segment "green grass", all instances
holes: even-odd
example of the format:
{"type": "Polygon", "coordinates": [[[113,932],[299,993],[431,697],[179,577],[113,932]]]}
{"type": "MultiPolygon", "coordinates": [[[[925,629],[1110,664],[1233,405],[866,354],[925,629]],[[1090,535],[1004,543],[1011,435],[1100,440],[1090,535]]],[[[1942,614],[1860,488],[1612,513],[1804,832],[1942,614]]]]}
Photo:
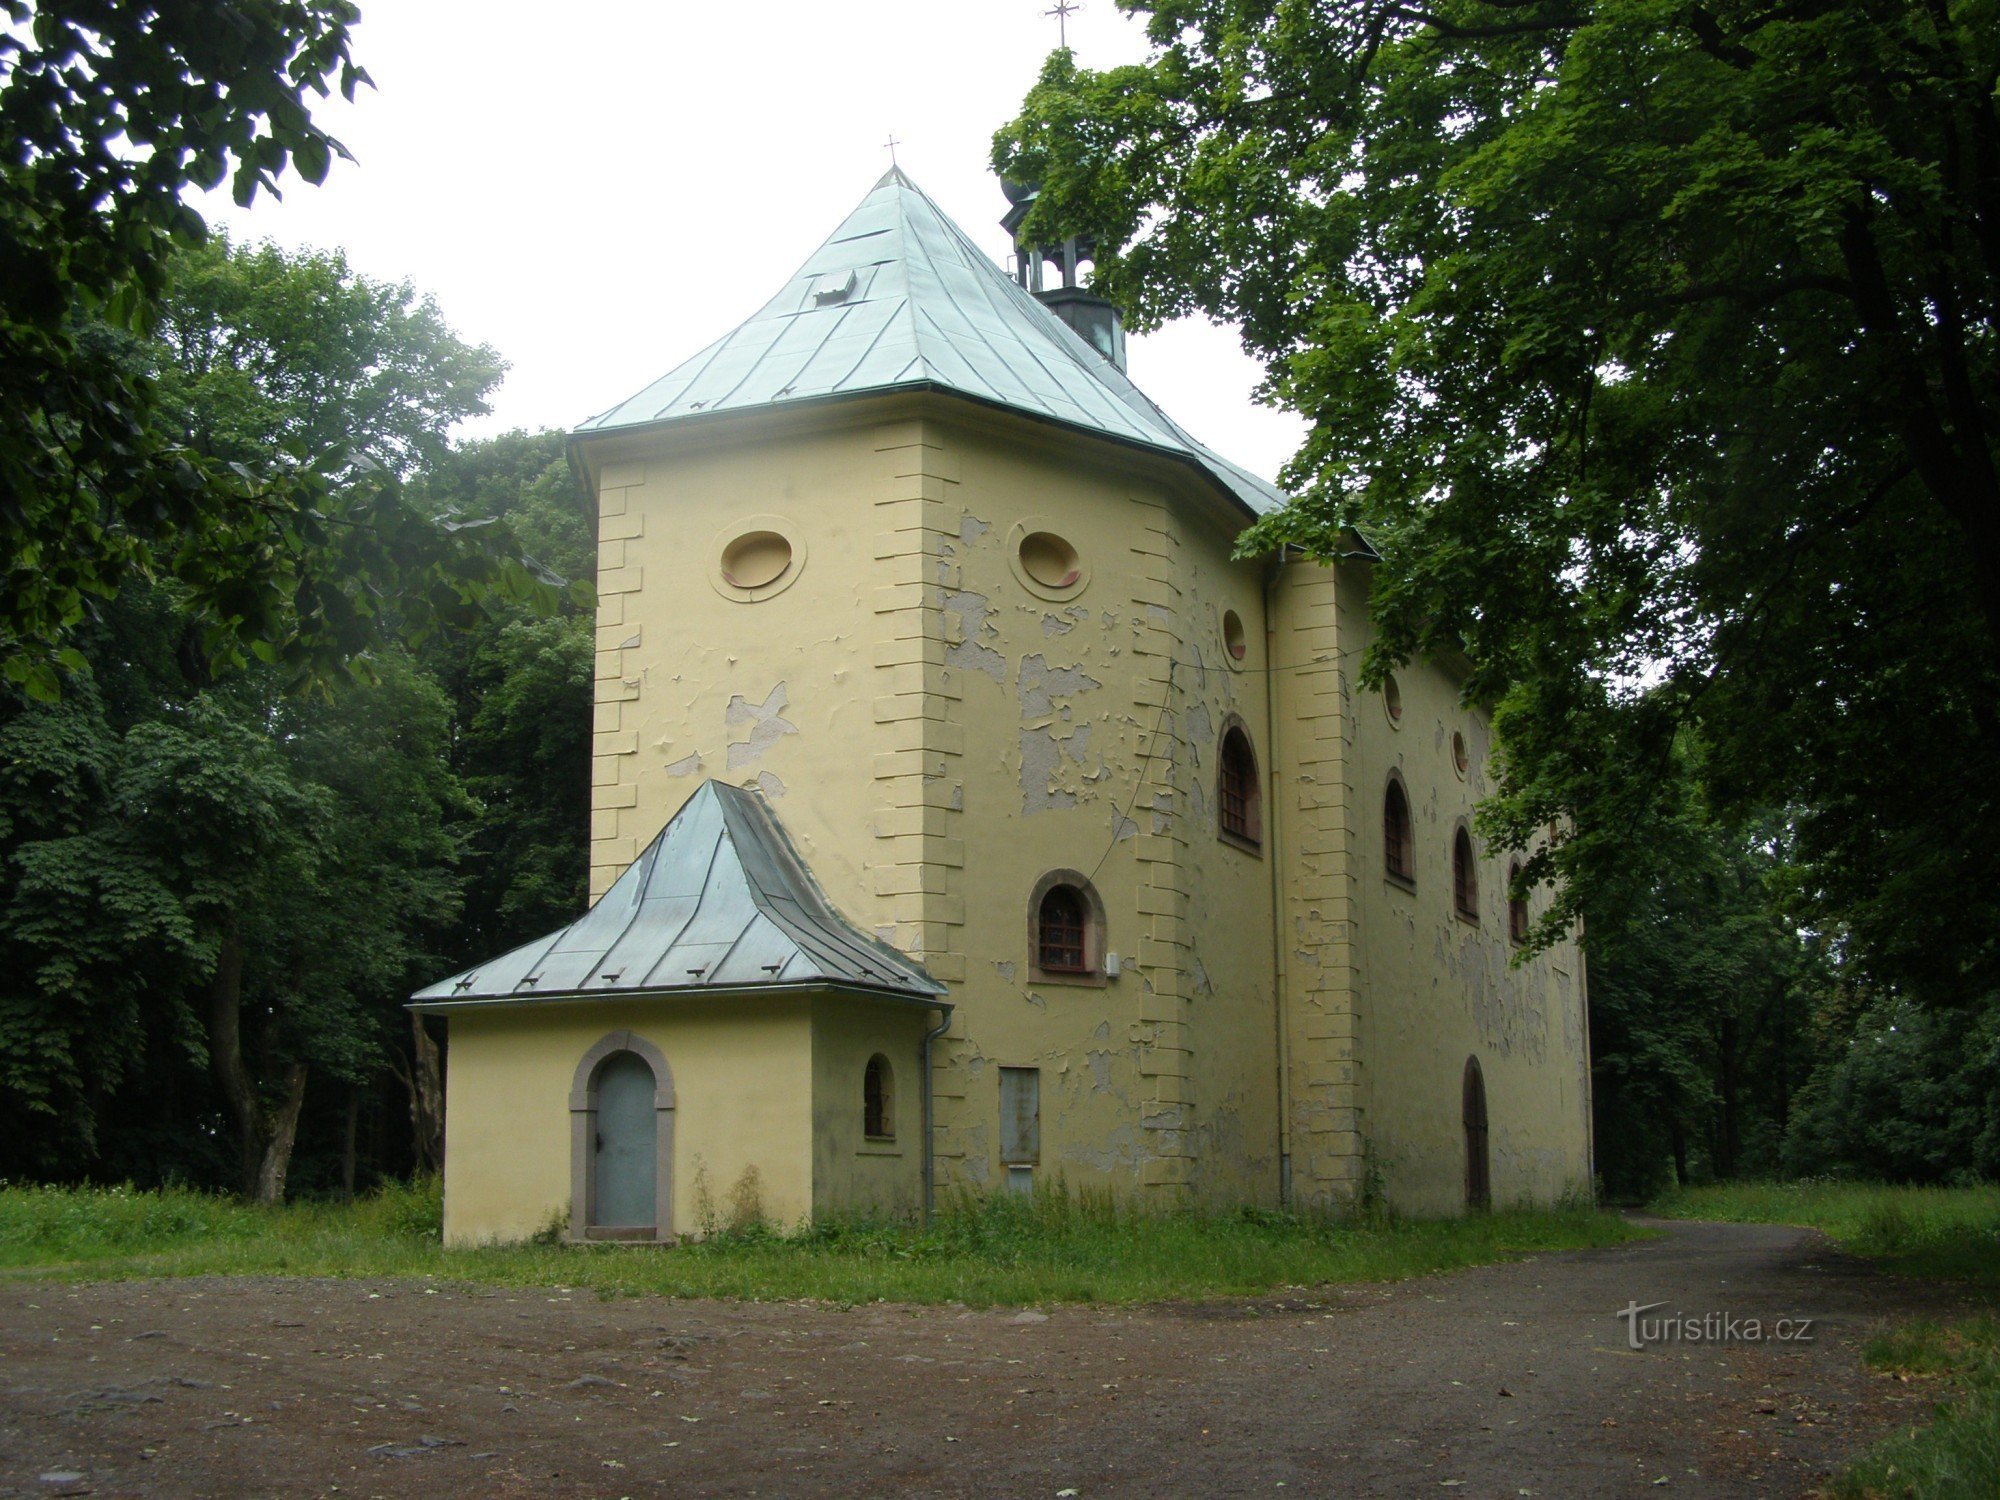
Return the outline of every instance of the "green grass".
{"type": "MultiPolygon", "coordinates": [[[[1977,1288],[2000,1286],[2000,1187],[1920,1188],[1849,1183],[1728,1184],[1677,1191],[1651,1205],[1654,1212],[1673,1217],[1800,1224],[1820,1228],[1845,1249],[1880,1261],[1886,1268],[1911,1277],[1965,1282],[1977,1288]]],[[[2000,1320],[1988,1316],[1950,1324],[1922,1322],[1896,1329],[1866,1346],[1865,1359],[1887,1374],[1939,1387],[1934,1421],[1884,1441],[1828,1488],[1835,1500],[1861,1500],[1865,1497],[1912,1497],[1916,1500],[1984,1500],[2000,1494],[2000,1320]]]]}
{"type": "Polygon", "coordinates": [[[561,1285],[623,1295],[1017,1305],[1058,1301],[1136,1302],[1252,1295],[1331,1282],[1400,1279],[1545,1251],[1620,1243],[1639,1234],[1617,1217],[1587,1208],[1503,1212],[1454,1220],[1346,1221],[1250,1211],[1233,1214],[1147,1214],[1053,1191],[1032,1199],[962,1199],[943,1208],[930,1226],[847,1219],[789,1236],[754,1229],[668,1249],[545,1244],[449,1250],[438,1243],[435,1187],[394,1187],[352,1206],[302,1204],[272,1211],[192,1192],[0,1187],[0,1275],[87,1279],[206,1275],[302,1275],[424,1277],[509,1285],[561,1285]]]}
{"type": "Polygon", "coordinates": [[[1989,1497],[2000,1494],[2000,1320],[1985,1317],[1952,1324],[1917,1323],[1869,1343],[1864,1353],[1871,1366],[1916,1382],[1938,1382],[1949,1399],[1937,1406],[1935,1420],[1927,1427],[1913,1428],[1885,1441],[1828,1488],[1833,1500],[1862,1500],[1866,1497],[1989,1497]]]}
{"type": "Polygon", "coordinates": [[[1733,1183],[1679,1190],[1653,1202],[1650,1211],[1667,1217],[1806,1225],[1820,1229],[1847,1251],[1883,1261],[1885,1268],[1910,1276],[2000,1286],[2000,1185],[1955,1188],[1901,1187],[1872,1184],[1809,1181],[1793,1183],[1733,1183]]]}

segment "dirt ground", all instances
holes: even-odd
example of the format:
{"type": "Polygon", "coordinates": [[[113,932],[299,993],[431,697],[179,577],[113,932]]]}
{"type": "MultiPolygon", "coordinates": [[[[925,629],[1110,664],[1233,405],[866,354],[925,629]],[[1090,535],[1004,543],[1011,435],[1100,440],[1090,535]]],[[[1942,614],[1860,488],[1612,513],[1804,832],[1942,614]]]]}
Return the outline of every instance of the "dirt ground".
{"type": "Polygon", "coordinates": [[[1565,1254],[1387,1286],[1299,1290],[1279,1299],[1124,1310],[1073,1306],[1036,1310],[598,1300],[591,1293],[401,1282],[242,1279],[102,1284],[0,1283],[0,1495],[634,1496],[673,1492],[709,1495],[1186,1496],[1268,1491],[1347,1496],[1799,1495],[1894,1424],[1922,1419],[1932,1393],[1864,1371],[1858,1344],[1884,1321],[1953,1308],[1949,1295],[1876,1274],[1804,1230],[1674,1223],[1663,1241],[1565,1254]],[[1617,1309],[1663,1302],[1645,1315],[1813,1318],[1811,1342],[1667,1342],[1633,1351],[1617,1309]]]}

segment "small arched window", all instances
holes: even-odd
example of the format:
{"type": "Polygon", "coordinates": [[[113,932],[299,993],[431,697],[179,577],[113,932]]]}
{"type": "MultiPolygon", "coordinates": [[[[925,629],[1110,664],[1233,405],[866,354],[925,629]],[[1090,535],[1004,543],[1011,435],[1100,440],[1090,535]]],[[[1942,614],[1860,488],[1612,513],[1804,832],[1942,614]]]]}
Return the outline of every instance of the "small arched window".
{"type": "Polygon", "coordinates": [[[1476,863],[1471,838],[1463,826],[1456,830],[1453,853],[1453,897],[1456,913],[1461,919],[1476,923],[1479,919],[1479,912],[1476,863]]]}
{"type": "Polygon", "coordinates": [[[887,1058],[877,1053],[867,1063],[864,1078],[864,1136],[876,1140],[888,1140],[894,1137],[894,1099],[893,1072],[887,1058]]]}
{"type": "Polygon", "coordinates": [[[1508,880],[1508,927],[1510,939],[1517,944],[1525,944],[1528,938],[1529,924],[1528,903],[1524,895],[1518,894],[1516,888],[1519,881],[1521,868],[1518,862],[1512,862],[1509,867],[1508,880]]]}
{"type": "Polygon", "coordinates": [[[1261,849],[1261,804],[1257,766],[1247,733],[1240,725],[1231,725],[1224,733],[1221,743],[1218,781],[1219,829],[1224,840],[1253,851],[1261,849]]]}
{"type": "Polygon", "coordinates": [[[1415,877],[1414,840],[1411,815],[1407,797],[1400,780],[1391,777],[1384,795],[1383,826],[1385,872],[1390,878],[1412,884],[1415,877]]]}
{"type": "Polygon", "coordinates": [[[1056,870],[1044,875],[1035,888],[1029,910],[1029,977],[1034,980],[1100,985],[1104,983],[1105,943],[1103,906],[1085,876],[1073,870],[1056,870]]]}
{"type": "Polygon", "coordinates": [[[1038,960],[1040,968],[1051,971],[1079,973],[1087,971],[1087,914],[1081,893],[1071,886],[1056,885],[1043,896],[1039,913],[1038,960]]]}

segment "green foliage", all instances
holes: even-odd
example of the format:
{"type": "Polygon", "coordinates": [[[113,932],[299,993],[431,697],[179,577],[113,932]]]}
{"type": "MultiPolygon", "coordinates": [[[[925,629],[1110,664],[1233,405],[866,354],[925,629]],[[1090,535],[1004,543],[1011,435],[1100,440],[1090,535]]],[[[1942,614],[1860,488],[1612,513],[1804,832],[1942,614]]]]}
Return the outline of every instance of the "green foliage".
{"type": "Polygon", "coordinates": [[[1871,1341],[1864,1352],[1871,1366],[1906,1379],[1947,1381],[1951,1399],[1938,1407],[1935,1421],[1928,1427],[1912,1428],[1885,1441],[1827,1488],[1833,1500],[1861,1500],[1884,1495],[1926,1500],[2000,1493],[2000,1321],[1985,1316],[1954,1324],[1916,1323],[1871,1341]]]}
{"type": "Polygon", "coordinates": [[[446,1251],[435,1242],[437,1191],[435,1182],[391,1187],[350,1207],[310,1202],[272,1211],[184,1192],[0,1188],[0,1265],[20,1272],[83,1277],[284,1273],[343,1276],[422,1275],[504,1285],[556,1285],[594,1289],[600,1294],[966,1303],[977,1306],[1078,1300],[1120,1303],[1299,1291],[1330,1282],[1401,1279],[1557,1249],[1616,1244],[1639,1236],[1621,1218],[1581,1208],[1363,1225],[1269,1213],[1160,1215],[1052,1191],[1027,1199],[965,1197],[947,1206],[928,1229],[904,1220],[845,1217],[787,1236],[759,1223],[669,1250],[635,1253],[628,1248],[540,1244],[446,1251]]]}
{"type": "Polygon", "coordinates": [[[1989,164],[2000,155],[2000,8],[1991,0],[1817,0],[1777,8],[1754,0],[1135,1],[1154,45],[1146,64],[1094,73],[1058,51],[994,150],[1003,172],[1041,188],[1030,228],[1098,236],[1097,285],[1147,325],[1193,310],[1236,322],[1268,373],[1267,393],[1312,422],[1287,478],[1301,499],[1245,539],[1253,551],[1288,542],[1331,556],[1349,523],[1367,523],[1388,556],[1374,577],[1371,679],[1412,654],[1469,653],[1468,696],[1495,706],[1505,761],[1483,826],[1558,888],[1540,940],[1603,908],[1632,850],[1677,816],[1673,747],[1695,726],[1709,795],[1723,813],[1789,810],[1801,909],[1840,934],[1856,970],[1930,1003],[1981,1003],[2000,988],[2000,799],[1973,767],[1993,738],[2000,600],[2000,196],[1989,164]]]}
{"type": "MultiPolygon", "coordinates": [[[[330,679],[398,632],[407,640],[469,619],[493,593],[553,605],[560,580],[532,568],[502,529],[413,507],[396,480],[422,422],[446,410],[477,410],[499,370],[489,351],[454,352],[431,308],[408,309],[407,296],[367,309],[402,351],[428,344],[420,367],[331,336],[306,363],[264,360],[307,327],[352,328],[353,298],[371,291],[334,274],[315,300],[293,275],[266,289],[243,281],[231,259],[209,251],[181,286],[181,308],[208,298],[207,316],[241,318],[243,337],[210,344],[171,321],[157,383],[131,344],[155,326],[178,254],[200,253],[206,225],[182,193],[229,179],[245,205],[289,168],[316,183],[342,148],[311,121],[305,98],[337,86],[348,99],[367,80],[348,54],[357,9],[347,0],[177,0],[173,5],[84,0],[5,0],[0,53],[0,527],[0,679],[45,702],[85,663],[72,642],[90,611],[142,579],[173,578],[200,626],[199,649],[217,663],[280,662],[294,679],[330,679]],[[278,451],[251,441],[281,422],[276,407],[373,394],[377,375],[419,378],[442,403],[432,412],[381,410],[376,432],[349,431],[327,403],[316,428],[292,426],[278,451]],[[175,402],[236,407],[230,421],[191,429],[175,402]],[[386,443],[389,467],[352,445],[358,435],[386,443]],[[281,373],[298,384],[289,394],[274,389],[281,373]]],[[[408,381],[385,377],[379,389],[409,391],[408,381]]]]}
{"type": "MultiPolygon", "coordinates": [[[[410,1041],[401,1001],[420,983],[570,918],[583,902],[591,648],[586,585],[555,602],[527,586],[460,616],[442,598],[377,596],[382,579],[349,557],[334,587],[369,594],[376,623],[419,641],[420,655],[379,637],[353,672],[300,694],[296,666],[219,647],[212,609],[182,579],[128,583],[71,632],[76,657],[90,669],[54,704],[0,691],[0,939],[14,960],[0,980],[0,1173],[250,1185],[252,1155],[283,1178],[297,1107],[319,1186],[405,1167],[395,1079],[410,1041]],[[467,848],[477,851],[479,917],[466,917],[467,848]],[[448,614],[470,628],[441,638],[426,627],[448,614]]],[[[99,338],[126,366],[154,371],[155,413],[215,462],[308,467],[331,445],[374,453],[382,470],[428,465],[396,499],[417,520],[467,503],[587,573],[595,550],[559,435],[517,435],[453,451],[448,428],[481,407],[500,366],[490,351],[466,347],[410,289],[357,278],[338,257],[216,245],[183,256],[164,295],[158,340],[99,338]]],[[[402,546],[395,534],[361,530],[359,546],[402,546]]]]}
{"type": "Polygon", "coordinates": [[[1889,1268],[1906,1275],[2000,1284],[2000,1186],[1949,1188],[1822,1182],[1744,1182],[1675,1190],[1654,1201],[1650,1211],[1667,1217],[1808,1225],[1823,1230],[1845,1250],[1885,1260],[1889,1268]]]}
{"type": "Polygon", "coordinates": [[[1831,1054],[1798,1098],[1785,1143],[1784,1162],[1788,1171],[1809,1175],[1837,1174],[1913,1183],[1955,1183],[2000,1179],[2000,1007],[1968,1016],[1941,1017],[1904,1001],[1887,999],[1872,1005],[1832,1039],[1831,1054]]]}

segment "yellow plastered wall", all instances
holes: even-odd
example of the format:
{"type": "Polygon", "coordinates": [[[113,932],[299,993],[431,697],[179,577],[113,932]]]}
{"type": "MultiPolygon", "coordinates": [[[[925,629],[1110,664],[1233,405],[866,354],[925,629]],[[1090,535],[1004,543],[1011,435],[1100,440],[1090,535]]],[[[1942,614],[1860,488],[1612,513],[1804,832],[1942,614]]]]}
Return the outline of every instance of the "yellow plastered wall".
{"type": "MultiPolygon", "coordinates": [[[[1480,1056],[1488,1089],[1495,1198],[1549,1197],[1588,1178],[1581,959],[1572,946],[1509,971],[1502,868],[1482,871],[1485,920],[1470,930],[1450,916],[1448,826],[1482,794],[1488,731],[1441,668],[1405,673],[1406,725],[1393,732],[1353,681],[1368,635],[1365,569],[1232,559],[1240,517],[1185,469],[1129,450],[934,396],[909,395],[598,443],[601,563],[591,890],[599,895],[707,776],[762,788],[837,908],[948,983],[956,1019],[936,1048],[936,1182],[982,1189],[999,1183],[999,1068],[1041,1071],[1041,1176],[1158,1201],[1276,1201],[1284,1170],[1303,1203],[1351,1202],[1373,1165],[1399,1205],[1448,1211],[1463,1199],[1458,1080],[1466,1055],[1480,1056]],[[1039,981],[1030,973],[1029,900],[1038,879],[1058,868],[1092,874],[1123,975],[1100,985],[1039,981]],[[1263,850],[1252,854],[1217,839],[1216,750],[1232,715],[1247,729],[1265,779],[1263,850]],[[1423,864],[1416,901],[1381,881],[1380,783],[1393,763],[1409,778],[1423,864]],[[780,530],[803,562],[777,589],[747,595],[717,582],[728,540],[750,528],[780,530]],[[1074,588],[1038,587],[1018,563],[1021,536],[1056,530],[1075,548],[1083,574],[1074,588]],[[1469,781],[1449,769],[1449,723],[1475,743],[1469,781]],[[1246,658],[1228,660],[1220,622],[1233,609],[1244,623],[1246,658]]],[[[836,1149],[815,1168],[814,1204],[902,1189],[894,1168],[836,1149]]]]}
{"type": "Polygon", "coordinates": [[[1356,564],[1333,569],[1288,564],[1279,591],[1294,632],[1337,657],[1337,669],[1314,674],[1314,688],[1291,695],[1293,741],[1289,757],[1301,868],[1291,879],[1293,916],[1312,947],[1291,956],[1297,1012],[1292,1030],[1301,1188],[1332,1200],[1356,1188],[1366,1161],[1392,1205],[1416,1213],[1453,1212],[1465,1205],[1465,1150],[1461,1088],[1467,1058],[1478,1058],[1487,1093],[1492,1194],[1496,1205],[1552,1199],[1589,1188],[1587,1065],[1582,956],[1571,940],[1517,967],[1507,921],[1507,862],[1488,855],[1476,833],[1479,921],[1470,924],[1455,912],[1452,883],[1453,834],[1492,790],[1490,726],[1482,713],[1460,704],[1457,676],[1436,663],[1414,662],[1396,674],[1403,714],[1392,721],[1381,693],[1356,687],[1360,657],[1370,639],[1367,571],[1356,564]],[[1382,804],[1392,766],[1402,776],[1414,823],[1416,872],[1413,890],[1386,875],[1382,804]],[[1462,775],[1455,764],[1453,734],[1463,735],[1469,764],[1462,775]]]}
{"type": "Polygon", "coordinates": [[[815,1003],[813,1019],[813,1204],[815,1213],[857,1211],[904,1217],[914,1213],[922,1204],[922,1037],[937,1018],[914,1008],[858,999],[823,997],[815,1003]],[[890,1139],[868,1139],[864,1134],[864,1078],[870,1059],[880,1054],[892,1069],[890,1139]]]}
{"type": "Polygon", "coordinates": [[[939,1047],[937,1152],[940,1181],[981,1189],[999,1183],[999,1069],[1023,1066],[1041,1071],[1040,1177],[1137,1198],[1205,1192],[1223,1199],[1276,1198],[1275,1097],[1268,874],[1260,860],[1215,842],[1213,788],[1216,736],[1230,707],[1261,725],[1263,678],[1222,672],[1219,609],[1241,610],[1262,655],[1259,567],[1228,560],[1230,530],[1200,516],[1218,502],[1172,472],[1122,450],[1040,429],[942,419],[932,423],[945,508],[936,556],[945,755],[935,761],[954,788],[939,825],[960,865],[944,873],[951,918],[941,974],[951,978],[958,1015],[939,1047]],[[1105,946],[1122,960],[1121,976],[1096,984],[1038,978],[1031,972],[1030,903],[1038,880],[1057,869],[1090,876],[1105,910],[1105,946]],[[1046,528],[1074,546],[1083,576],[1074,588],[1037,587],[1018,563],[1021,536],[1046,528]]]}
{"type": "Polygon", "coordinates": [[[807,1218],[812,1201],[811,1093],[813,1085],[812,1000],[802,997],[734,997],[563,1003],[452,1015],[449,1026],[445,1238],[453,1246],[522,1240],[567,1217],[571,1198],[570,1093],[579,1062],[591,1047],[608,1034],[629,1030],[659,1049],[672,1072],[675,1089],[671,1226],[676,1233],[698,1233],[707,1219],[730,1217],[733,1194],[741,1198],[754,1186],[758,1209],[773,1222],[789,1225],[807,1218]]]}

